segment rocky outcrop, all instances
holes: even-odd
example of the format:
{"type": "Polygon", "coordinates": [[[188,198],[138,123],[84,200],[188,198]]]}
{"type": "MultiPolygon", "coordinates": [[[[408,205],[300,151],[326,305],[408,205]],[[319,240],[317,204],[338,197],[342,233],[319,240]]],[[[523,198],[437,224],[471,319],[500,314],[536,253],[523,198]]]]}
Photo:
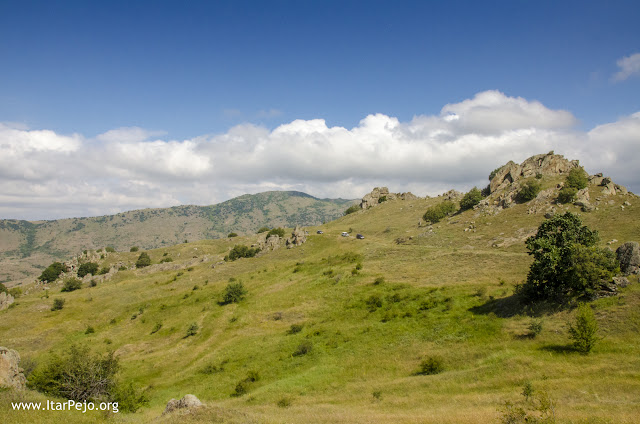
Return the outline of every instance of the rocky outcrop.
{"type": "Polygon", "coordinates": [[[419,197],[410,192],[400,193],[391,193],[387,187],[375,187],[372,191],[363,197],[360,205],[362,209],[367,209],[371,207],[377,206],[378,204],[388,200],[394,200],[398,199],[403,200],[415,200],[419,197]]]}
{"type": "Polygon", "coordinates": [[[302,227],[296,226],[293,231],[290,238],[286,239],[286,244],[287,248],[291,248],[297,246],[299,246],[306,242],[306,238],[307,234],[302,227]]]}
{"type": "Polygon", "coordinates": [[[20,357],[17,351],[3,347],[0,347],[0,387],[6,387],[14,389],[21,390],[25,388],[26,380],[22,368],[19,367],[20,357]]]}
{"type": "Polygon", "coordinates": [[[0,292],[0,311],[6,309],[12,304],[14,303],[14,297],[9,294],[4,292],[0,292]]]}
{"type": "Polygon", "coordinates": [[[491,181],[490,186],[490,192],[493,193],[499,190],[504,189],[509,185],[521,179],[535,176],[539,174],[545,176],[563,174],[567,174],[570,170],[579,166],[579,161],[576,160],[570,161],[566,159],[561,155],[555,155],[552,151],[546,154],[536,155],[529,158],[519,165],[511,161],[499,169],[491,181]]]}
{"type": "Polygon", "coordinates": [[[637,242],[626,242],[619,247],[616,251],[617,258],[620,263],[621,272],[627,275],[633,273],[637,274],[640,273],[640,244],[637,242]]]}
{"type": "Polygon", "coordinates": [[[177,410],[184,410],[189,411],[203,406],[203,403],[195,396],[191,394],[187,394],[181,400],[172,399],[168,402],[163,415],[171,413],[177,410]]]}
{"type": "Polygon", "coordinates": [[[446,192],[439,196],[439,197],[443,197],[444,200],[452,201],[456,201],[461,199],[464,195],[464,194],[458,191],[452,189],[446,192]]]}

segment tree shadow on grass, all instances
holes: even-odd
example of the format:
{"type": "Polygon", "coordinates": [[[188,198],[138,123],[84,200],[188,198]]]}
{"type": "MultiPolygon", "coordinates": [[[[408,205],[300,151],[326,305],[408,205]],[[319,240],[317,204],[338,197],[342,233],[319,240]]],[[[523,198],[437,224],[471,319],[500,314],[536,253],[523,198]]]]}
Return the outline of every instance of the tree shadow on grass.
{"type": "Polygon", "coordinates": [[[570,353],[578,353],[578,351],[571,345],[549,344],[551,345],[546,345],[541,347],[540,350],[541,350],[553,353],[561,353],[565,354],[570,353]]]}
{"type": "Polygon", "coordinates": [[[526,302],[522,296],[517,294],[501,298],[491,299],[481,305],[475,306],[468,310],[475,314],[485,315],[492,313],[501,318],[508,318],[519,315],[523,315],[533,317],[539,317],[565,309],[568,306],[560,303],[544,301],[532,303],[526,302]]]}

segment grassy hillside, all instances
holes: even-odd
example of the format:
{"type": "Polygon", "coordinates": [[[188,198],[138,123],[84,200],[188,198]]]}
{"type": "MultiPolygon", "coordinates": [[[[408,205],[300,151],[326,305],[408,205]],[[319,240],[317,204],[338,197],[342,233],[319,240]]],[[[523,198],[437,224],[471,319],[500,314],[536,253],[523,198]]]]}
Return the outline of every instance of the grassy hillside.
{"type": "MultiPolygon", "coordinates": [[[[171,256],[173,269],[162,270],[162,265],[118,272],[112,280],[67,294],[52,286],[46,298],[41,287],[18,299],[17,305],[0,313],[0,344],[18,350],[28,362],[39,362],[74,343],[87,345],[97,352],[115,350],[123,366],[121,377],[148,391],[150,405],[133,414],[83,416],[79,413],[40,414],[10,411],[9,399],[44,399],[37,393],[0,392],[0,415],[16,423],[47,422],[182,422],[205,423],[472,423],[499,422],[505,402],[520,402],[524,386],[530,385],[536,394],[547,393],[558,423],[634,423],[640,411],[640,289],[637,279],[618,296],[592,302],[602,338],[589,356],[573,352],[566,327],[576,313],[572,310],[531,311],[518,304],[513,287],[524,280],[531,260],[522,242],[544,219],[541,214],[527,214],[528,204],[520,204],[491,216],[479,216],[472,209],[429,227],[417,225],[425,209],[440,199],[396,200],[310,228],[308,242],[294,249],[281,248],[252,258],[227,263],[220,260],[235,243],[253,244],[257,236],[201,241],[149,250],[153,264],[171,256]],[[167,401],[189,393],[198,396],[207,406],[192,414],[161,416],[167,401]],[[239,304],[221,305],[222,293],[229,282],[241,282],[249,292],[239,304]],[[434,375],[418,375],[423,359],[440,358],[444,371],[434,375]],[[260,379],[247,385],[247,394],[233,396],[236,387],[251,371],[260,379]],[[534,319],[543,322],[539,336],[530,338],[528,328],[534,319]],[[54,312],[50,310],[54,298],[65,298],[64,309],[54,312]],[[187,338],[187,329],[195,322],[198,333],[187,338]],[[340,237],[342,231],[352,232],[352,237],[340,237]],[[357,240],[354,233],[363,233],[365,240],[357,240]],[[84,334],[89,325],[96,333],[84,334]]],[[[600,231],[601,244],[616,248],[621,242],[640,239],[640,199],[632,195],[608,197],[594,212],[581,214],[585,224],[600,231]]],[[[105,262],[135,262],[138,252],[107,255],[105,262]]],[[[559,206],[559,211],[581,212],[574,206],[559,206]]]]}
{"type": "Polygon", "coordinates": [[[273,191],[252,195],[244,195],[213,206],[183,206],[161,209],[145,209],[98,217],[33,222],[13,220],[0,220],[0,282],[20,282],[31,281],[40,274],[41,270],[55,260],[64,260],[86,249],[95,249],[111,246],[120,251],[129,250],[130,246],[137,245],[144,249],[156,248],[194,240],[223,238],[232,231],[241,234],[255,233],[262,226],[277,226],[314,225],[334,219],[342,214],[353,201],[341,199],[318,199],[300,192],[277,192],[273,191]]]}

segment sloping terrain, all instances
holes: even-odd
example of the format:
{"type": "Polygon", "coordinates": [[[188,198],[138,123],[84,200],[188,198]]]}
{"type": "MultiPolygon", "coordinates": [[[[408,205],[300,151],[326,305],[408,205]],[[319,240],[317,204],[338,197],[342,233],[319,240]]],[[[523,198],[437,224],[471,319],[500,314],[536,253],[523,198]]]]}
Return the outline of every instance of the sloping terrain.
{"type": "Polygon", "coordinates": [[[587,189],[595,209],[583,213],[580,206],[555,204],[553,200],[564,177],[560,174],[541,177],[542,191],[537,199],[524,203],[503,201],[516,181],[494,191],[484,204],[430,225],[421,220],[426,209],[441,202],[443,198],[390,200],[319,226],[308,227],[308,239],[302,246],[263,251],[256,257],[227,262],[221,260],[235,244],[253,245],[259,237],[253,234],[232,239],[206,240],[148,250],[153,266],[131,270],[139,252],[108,253],[99,265],[122,263],[128,267],[106,280],[70,293],[60,293],[60,281],[47,288],[35,285],[10,308],[0,312],[0,344],[18,350],[27,363],[44,363],[52,352],[62,352],[72,343],[90,346],[94,352],[115,351],[123,367],[121,378],[147,390],[151,403],[134,414],[33,413],[11,411],[10,399],[42,400],[46,397],[34,392],[0,392],[0,414],[15,423],[56,422],[332,423],[468,423],[500,422],[506,402],[519,402],[525,386],[548,397],[556,423],[634,423],[640,411],[640,285],[635,275],[617,296],[592,301],[601,338],[592,353],[584,356],[572,350],[567,328],[576,313],[569,309],[528,310],[514,295],[514,286],[525,279],[531,261],[523,240],[537,228],[550,208],[580,214],[586,225],[600,232],[600,245],[615,248],[623,242],[640,239],[640,199],[632,194],[602,194],[603,186],[593,183],[587,189]],[[162,416],[167,400],[194,393],[207,406],[185,415],[178,413],[162,416]],[[243,284],[248,293],[240,303],[222,304],[223,293],[230,282],[243,284]],[[434,375],[420,375],[422,361],[438,357],[443,369],[434,375]],[[236,387],[250,375],[256,377],[239,396],[236,387]],[[67,300],[62,310],[50,311],[55,298],[67,300]],[[542,332],[533,337],[528,326],[540,321],[542,332]],[[191,325],[197,324],[197,334],[188,336],[191,325]],[[174,262],[158,264],[166,256],[174,262]]]}
{"type": "Polygon", "coordinates": [[[340,216],[353,201],[341,199],[318,199],[300,192],[273,192],[241,196],[213,206],[182,206],[160,209],[145,209],[92,218],[76,218],[35,222],[12,220],[0,220],[0,282],[10,282],[12,286],[17,282],[29,282],[39,275],[42,269],[55,260],[62,261],[86,249],[93,250],[110,246],[122,252],[135,245],[143,249],[157,248],[195,240],[223,238],[231,232],[242,234],[255,233],[262,225],[271,227],[320,224],[340,216]]]}

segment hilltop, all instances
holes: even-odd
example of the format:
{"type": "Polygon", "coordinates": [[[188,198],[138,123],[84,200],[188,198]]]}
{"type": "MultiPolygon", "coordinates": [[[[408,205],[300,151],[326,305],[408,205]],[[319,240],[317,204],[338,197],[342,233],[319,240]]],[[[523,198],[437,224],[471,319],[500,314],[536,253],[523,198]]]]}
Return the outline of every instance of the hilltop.
{"type": "Polygon", "coordinates": [[[37,392],[0,392],[0,413],[17,423],[50,422],[325,423],[493,423],[504,417],[505,401],[520,406],[527,386],[535,399],[549,399],[557,423],[634,423],[640,410],[636,394],[640,388],[640,285],[636,274],[628,277],[632,284],[619,288],[617,296],[604,297],[590,303],[596,315],[601,339],[589,356],[572,351],[567,325],[576,315],[571,308],[529,308],[513,292],[526,277],[531,260],[523,243],[547,217],[568,211],[580,215],[584,224],[600,232],[599,246],[615,249],[625,242],[640,240],[640,199],[605,176],[592,175],[580,198],[564,204],[556,201],[570,171],[580,164],[549,153],[527,159],[523,164],[508,164],[492,172],[488,195],[471,209],[453,212],[437,223],[425,221],[424,212],[448,199],[458,205],[464,194],[452,191],[430,198],[391,193],[381,187],[364,197],[359,210],[330,222],[305,228],[308,234],[287,230],[283,238],[249,233],[232,239],[202,240],[147,250],[152,265],[140,269],[134,265],[141,252],[86,252],[76,262],[95,260],[110,273],[86,278],[80,290],[62,294],[62,281],[25,287],[25,294],[0,314],[0,338],[4,346],[18,351],[29,368],[46,363],[52,352],[61,353],[74,343],[89,346],[95,352],[115,351],[123,367],[120,378],[147,392],[150,403],[135,413],[106,417],[102,414],[13,412],[9,409],[8,400],[46,400],[37,392]],[[206,405],[188,414],[162,414],[169,399],[180,399],[186,394],[195,395],[206,405]],[[223,260],[237,244],[264,248],[257,256],[233,261],[223,260]],[[226,286],[241,283],[247,293],[238,303],[224,301],[226,286]],[[541,189],[534,199],[523,202],[517,192],[534,179],[541,189]],[[51,311],[54,299],[65,299],[62,310],[51,311]],[[300,243],[286,243],[284,238],[299,239],[300,243]]]}
{"type": "Polygon", "coordinates": [[[342,199],[318,199],[305,193],[292,191],[286,192],[271,191],[252,195],[246,194],[221,203],[209,206],[197,206],[191,205],[166,208],[136,210],[105,216],[85,218],[75,218],[45,221],[0,220],[0,282],[31,282],[50,262],[65,260],[84,250],[94,250],[110,246],[119,251],[129,250],[130,246],[138,246],[142,249],[151,249],[196,240],[224,238],[231,232],[242,234],[255,233],[261,226],[278,227],[292,227],[296,225],[316,225],[339,217],[353,201],[342,199]]]}

